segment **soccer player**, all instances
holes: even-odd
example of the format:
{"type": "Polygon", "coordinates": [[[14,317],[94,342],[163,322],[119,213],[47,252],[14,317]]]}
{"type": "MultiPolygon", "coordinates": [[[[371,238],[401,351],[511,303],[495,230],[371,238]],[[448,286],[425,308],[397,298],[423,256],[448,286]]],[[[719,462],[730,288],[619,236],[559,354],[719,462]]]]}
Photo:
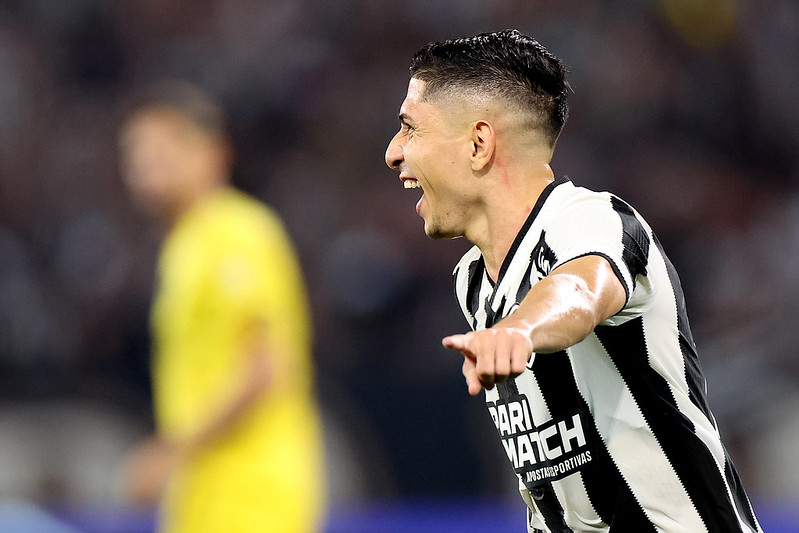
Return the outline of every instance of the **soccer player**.
{"type": "Polygon", "coordinates": [[[384,157],[406,188],[423,192],[415,210],[423,218],[425,234],[433,238],[465,237],[475,245],[458,263],[453,273],[456,298],[473,332],[445,337],[442,344],[463,354],[463,373],[472,396],[484,390],[486,403],[527,505],[529,532],[579,531],[720,533],[761,531],[707,404],[705,381],[699,365],[678,277],[647,222],[629,205],[612,194],[589,191],[563,177],[556,179],[549,163],[568,114],[568,87],[563,64],[532,38],[511,30],[425,45],[412,59],[407,95],[400,109],[400,130],[390,142],[384,157]]]}
{"type": "Polygon", "coordinates": [[[159,258],[157,288],[152,314],[154,341],[153,380],[157,435],[143,444],[130,456],[128,485],[135,502],[150,503],[161,497],[160,531],[171,533],[271,531],[285,533],[310,533],[318,530],[322,516],[325,486],[320,419],[312,392],[311,335],[305,290],[297,259],[280,219],[270,208],[229,186],[233,157],[221,109],[203,92],[191,85],[178,82],[155,85],[130,107],[120,131],[121,173],[135,201],[161,223],[167,232],[159,258]]]}

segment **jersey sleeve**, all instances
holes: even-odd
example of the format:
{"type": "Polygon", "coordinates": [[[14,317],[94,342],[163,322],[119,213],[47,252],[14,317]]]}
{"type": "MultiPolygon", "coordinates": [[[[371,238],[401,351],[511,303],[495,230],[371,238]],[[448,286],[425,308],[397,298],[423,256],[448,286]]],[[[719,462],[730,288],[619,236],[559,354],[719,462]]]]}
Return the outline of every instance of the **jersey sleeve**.
{"type": "Polygon", "coordinates": [[[551,243],[552,269],[578,258],[589,255],[603,256],[610,264],[625,290],[626,304],[620,315],[636,316],[639,312],[639,298],[633,298],[649,290],[647,283],[647,271],[649,251],[651,240],[649,232],[632,208],[618,197],[605,193],[592,193],[573,199],[558,212],[556,223],[550,225],[546,237],[551,243]]]}
{"type": "Polygon", "coordinates": [[[306,296],[299,264],[289,238],[277,216],[270,212],[266,216],[242,225],[230,234],[224,253],[220,255],[216,268],[218,301],[234,315],[239,317],[241,329],[262,328],[271,342],[282,345],[276,353],[289,354],[306,347],[309,327],[306,296]]]}

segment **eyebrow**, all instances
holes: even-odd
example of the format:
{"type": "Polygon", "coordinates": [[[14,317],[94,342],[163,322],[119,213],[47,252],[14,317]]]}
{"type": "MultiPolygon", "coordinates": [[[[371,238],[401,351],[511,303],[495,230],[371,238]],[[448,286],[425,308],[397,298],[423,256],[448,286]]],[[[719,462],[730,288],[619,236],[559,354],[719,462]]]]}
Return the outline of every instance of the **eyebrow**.
{"type": "Polygon", "coordinates": [[[406,113],[400,113],[398,117],[400,122],[408,124],[410,124],[414,122],[406,113]]]}

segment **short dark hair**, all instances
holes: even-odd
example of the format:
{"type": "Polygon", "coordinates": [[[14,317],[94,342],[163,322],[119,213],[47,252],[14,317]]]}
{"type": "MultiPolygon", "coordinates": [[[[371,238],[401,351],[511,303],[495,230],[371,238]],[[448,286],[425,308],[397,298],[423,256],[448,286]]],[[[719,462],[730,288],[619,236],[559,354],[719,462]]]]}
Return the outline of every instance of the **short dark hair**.
{"type": "Polygon", "coordinates": [[[205,91],[198,86],[183,80],[161,80],[145,86],[138,90],[126,104],[124,111],[124,120],[129,119],[140,112],[153,109],[167,109],[178,113],[191,121],[198,127],[210,135],[225,138],[228,134],[225,114],[222,108],[209,93],[205,91]]]}
{"type": "Polygon", "coordinates": [[[538,117],[537,121],[553,147],[566,121],[569,109],[566,95],[572,89],[566,79],[566,69],[560,60],[545,49],[540,43],[516,30],[506,30],[498,32],[479,34],[475,36],[442,41],[426,45],[415,54],[410,65],[411,76],[425,82],[426,86],[423,98],[431,98],[451,90],[479,90],[487,94],[500,96],[518,104],[523,110],[528,110],[538,117]]]}

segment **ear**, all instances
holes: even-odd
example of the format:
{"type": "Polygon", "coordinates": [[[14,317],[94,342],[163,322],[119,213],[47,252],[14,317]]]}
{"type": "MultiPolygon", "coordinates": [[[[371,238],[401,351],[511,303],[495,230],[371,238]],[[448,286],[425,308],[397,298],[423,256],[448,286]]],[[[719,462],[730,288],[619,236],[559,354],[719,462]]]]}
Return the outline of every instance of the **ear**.
{"type": "Polygon", "coordinates": [[[471,167],[473,171],[479,172],[485,170],[493,158],[496,147],[496,132],[493,126],[487,121],[481,120],[472,124],[470,144],[471,142],[471,167]]]}

